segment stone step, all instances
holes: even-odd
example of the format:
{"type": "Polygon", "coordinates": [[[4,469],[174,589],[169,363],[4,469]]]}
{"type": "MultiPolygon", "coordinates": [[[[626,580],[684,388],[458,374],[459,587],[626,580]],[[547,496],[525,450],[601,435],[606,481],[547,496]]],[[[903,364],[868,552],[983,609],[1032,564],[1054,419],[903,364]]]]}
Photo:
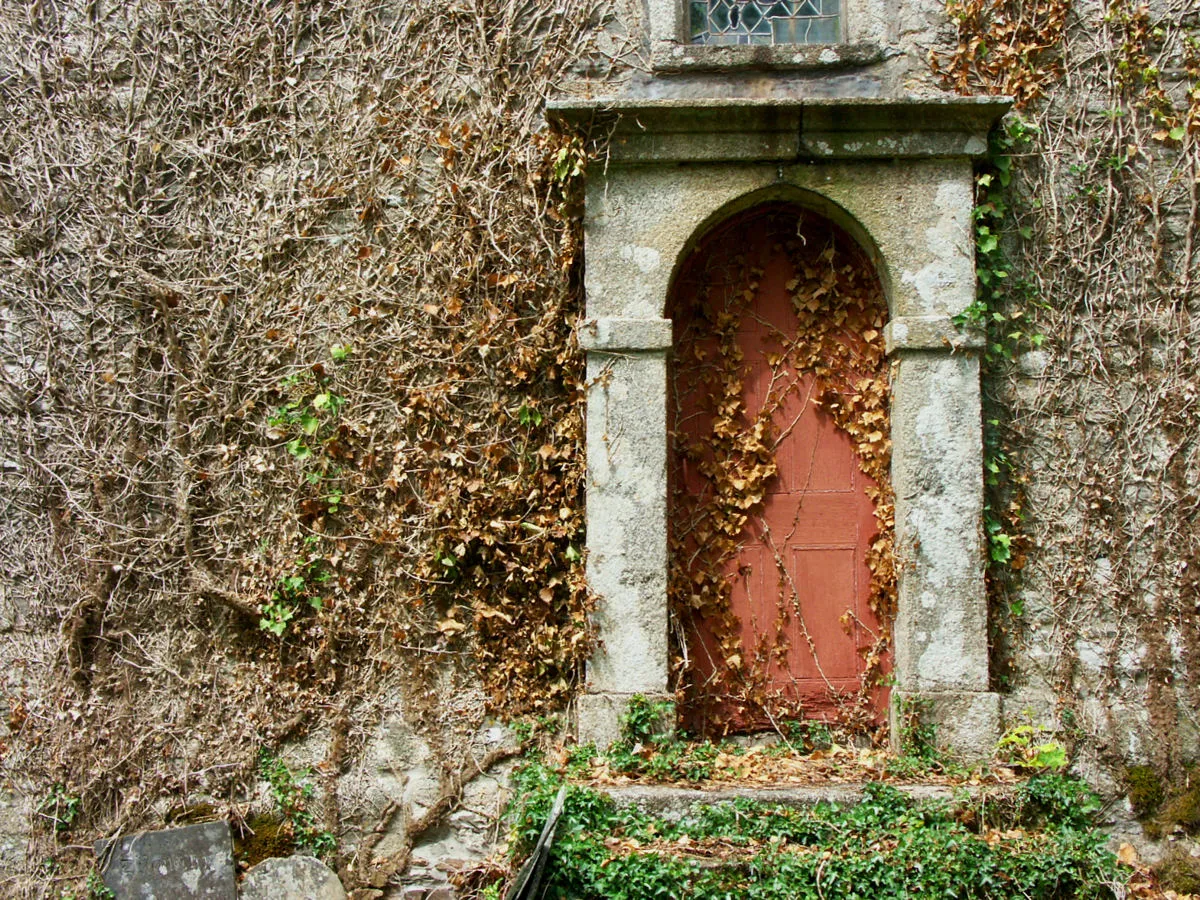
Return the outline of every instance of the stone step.
{"type": "MultiPolygon", "coordinates": [[[[594,786],[596,790],[612,798],[619,808],[635,807],[646,814],[669,821],[678,821],[696,807],[740,799],[792,808],[810,808],[824,801],[853,806],[863,799],[865,782],[777,787],[736,787],[690,788],[668,785],[642,785],[594,786]]],[[[1012,795],[1019,785],[954,785],[917,783],[891,785],[916,800],[952,800],[966,795],[973,800],[983,796],[1002,799],[1012,795]]]]}

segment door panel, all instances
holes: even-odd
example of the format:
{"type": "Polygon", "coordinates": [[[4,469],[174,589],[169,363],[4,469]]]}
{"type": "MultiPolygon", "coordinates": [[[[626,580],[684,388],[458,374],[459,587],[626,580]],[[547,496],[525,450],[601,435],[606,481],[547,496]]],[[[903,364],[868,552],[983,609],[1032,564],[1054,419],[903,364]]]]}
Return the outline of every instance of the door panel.
{"type": "MultiPolygon", "coordinates": [[[[673,301],[677,349],[673,372],[672,539],[672,591],[675,610],[686,631],[682,655],[689,669],[685,719],[690,728],[706,733],[757,728],[780,716],[835,717],[851,697],[864,698],[877,720],[882,714],[885,692],[863,684],[867,654],[879,650],[881,629],[871,606],[872,581],[867,552],[879,529],[870,491],[878,486],[865,474],[855,443],[827,408],[859,378],[844,361],[857,358],[855,333],[834,334],[845,350],[814,361],[801,332],[801,313],[826,289],[836,295],[838,283],[819,267],[840,264],[836,243],[845,243],[845,259],[866,263],[843,233],[806,215],[808,232],[801,232],[796,213],[772,208],[738,221],[701,244],[682,269],[673,301]]],[[[876,280],[874,302],[882,303],[876,280]]]]}

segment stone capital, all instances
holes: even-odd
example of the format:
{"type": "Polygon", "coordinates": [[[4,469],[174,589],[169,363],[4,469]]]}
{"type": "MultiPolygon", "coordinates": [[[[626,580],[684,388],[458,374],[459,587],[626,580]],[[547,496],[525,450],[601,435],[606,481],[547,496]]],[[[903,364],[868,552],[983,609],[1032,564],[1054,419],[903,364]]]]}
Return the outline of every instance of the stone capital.
{"type": "Polygon", "coordinates": [[[672,346],[672,323],[670,319],[652,318],[598,317],[582,320],[576,329],[580,345],[584,350],[615,353],[646,351],[666,351],[672,346]]]}
{"type": "Polygon", "coordinates": [[[983,350],[985,343],[983,332],[972,328],[959,326],[952,317],[943,315],[928,316],[897,316],[887,323],[884,330],[887,354],[892,356],[896,351],[909,350],[959,352],[983,350]]]}

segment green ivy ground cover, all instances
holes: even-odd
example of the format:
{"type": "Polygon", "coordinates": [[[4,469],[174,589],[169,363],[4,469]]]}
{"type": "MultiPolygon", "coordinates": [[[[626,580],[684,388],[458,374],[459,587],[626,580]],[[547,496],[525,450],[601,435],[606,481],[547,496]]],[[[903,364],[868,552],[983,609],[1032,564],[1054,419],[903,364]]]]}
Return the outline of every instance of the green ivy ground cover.
{"type": "MultiPolygon", "coordinates": [[[[1110,898],[1122,880],[1116,859],[1088,820],[1098,804],[1086,785],[1061,775],[1035,776],[1009,800],[987,809],[965,797],[959,802],[916,800],[888,784],[868,784],[860,804],[821,803],[805,810],[742,800],[699,807],[679,822],[657,820],[635,809],[618,807],[604,793],[571,784],[553,845],[545,897],[577,900],[646,900],[676,898],[772,900],[922,898],[1110,898]],[[725,849],[715,861],[670,850],[716,841],[725,849]]],[[[513,851],[519,857],[529,852],[539,835],[563,776],[538,762],[516,772],[517,797],[510,811],[514,832],[513,851]]]]}

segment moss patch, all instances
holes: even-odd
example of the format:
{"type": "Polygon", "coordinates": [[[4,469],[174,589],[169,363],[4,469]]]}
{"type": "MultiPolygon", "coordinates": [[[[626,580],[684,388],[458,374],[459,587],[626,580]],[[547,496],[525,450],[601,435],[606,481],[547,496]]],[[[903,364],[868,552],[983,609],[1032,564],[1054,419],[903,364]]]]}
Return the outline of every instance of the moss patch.
{"type": "Polygon", "coordinates": [[[260,814],[252,817],[239,827],[235,827],[234,856],[249,868],[268,858],[290,856],[296,851],[295,839],[291,826],[276,815],[268,814],[260,814]]]}
{"type": "Polygon", "coordinates": [[[1177,783],[1165,786],[1148,767],[1133,767],[1127,771],[1127,781],[1130,786],[1130,800],[1142,821],[1145,834],[1152,839],[1157,840],[1176,832],[1200,833],[1200,776],[1200,772],[1194,767],[1189,767],[1177,783]],[[1135,770],[1144,770],[1150,774],[1142,773],[1140,784],[1144,793],[1135,792],[1135,770]]]}
{"type": "Polygon", "coordinates": [[[1164,797],[1164,790],[1161,778],[1151,766],[1138,765],[1128,767],[1124,775],[1128,789],[1128,796],[1134,812],[1140,819],[1156,812],[1164,797]]]}
{"type": "Polygon", "coordinates": [[[1182,793],[1172,798],[1164,807],[1159,817],[1163,825],[1169,827],[1180,827],[1190,833],[1195,832],[1200,825],[1200,782],[1192,786],[1182,793]]]}

